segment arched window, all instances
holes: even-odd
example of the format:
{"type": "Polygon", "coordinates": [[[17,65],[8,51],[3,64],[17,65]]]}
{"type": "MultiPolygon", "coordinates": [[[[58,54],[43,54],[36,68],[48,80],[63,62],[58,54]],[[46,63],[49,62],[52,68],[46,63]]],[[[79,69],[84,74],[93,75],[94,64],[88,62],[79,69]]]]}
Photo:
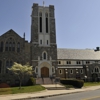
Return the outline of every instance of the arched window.
{"type": "Polygon", "coordinates": [[[8,38],[5,44],[5,51],[15,51],[15,42],[13,38],[11,37],[9,38],[8,38]]]}
{"type": "Polygon", "coordinates": [[[13,63],[14,62],[10,61],[10,66],[8,67],[12,67],[13,63]]]}
{"type": "Polygon", "coordinates": [[[59,72],[59,74],[62,74],[62,69],[60,69],[59,72]]]}
{"type": "Polygon", "coordinates": [[[18,41],[17,46],[17,52],[20,52],[20,43],[18,41]]]}
{"type": "Polygon", "coordinates": [[[5,49],[5,51],[8,51],[8,42],[6,42],[5,49]]]}
{"type": "Polygon", "coordinates": [[[12,51],[15,51],[15,42],[13,42],[12,49],[12,51]]]}
{"type": "Polygon", "coordinates": [[[12,45],[11,41],[9,44],[9,51],[13,51],[11,49],[12,45]]]}
{"type": "Polygon", "coordinates": [[[83,69],[82,70],[81,68],[80,73],[83,74],[83,69]]]}
{"type": "Polygon", "coordinates": [[[99,72],[99,69],[97,67],[97,72],[99,72]]]}
{"type": "Polygon", "coordinates": [[[73,70],[70,70],[70,74],[73,74],[73,70]]]}
{"type": "Polygon", "coordinates": [[[2,70],[2,61],[0,59],[0,74],[2,70]]]}
{"type": "Polygon", "coordinates": [[[9,61],[7,59],[6,63],[6,67],[9,67],[9,61]]]}
{"type": "Polygon", "coordinates": [[[40,28],[40,32],[42,32],[42,12],[40,12],[39,15],[39,20],[40,28]]]}
{"type": "Polygon", "coordinates": [[[43,58],[46,59],[46,53],[44,51],[43,58]]]}
{"type": "Polygon", "coordinates": [[[95,68],[94,70],[95,72],[99,72],[99,68],[95,68]]]}
{"type": "Polygon", "coordinates": [[[61,61],[58,61],[58,64],[61,64],[61,61]]]}
{"type": "Polygon", "coordinates": [[[20,44],[19,41],[17,47],[20,48],[20,44]]]}
{"type": "Polygon", "coordinates": [[[4,44],[2,40],[1,45],[1,50],[0,51],[3,52],[3,48],[4,44]]]}
{"type": "Polygon", "coordinates": [[[71,61],[68,61],[65,63],[70,64],[71,64],[71,61]]]}
{"type": "Polygon", "coordinates": [[[42,54],[42,59],[46,60],[47,58],[47,52],[45,50],[42,54]]]}
{"type": "Polygon", "coordinates": [[[46,13],[45,16],[45,21],[46,29],[46,33],[48,33],[48,13],[46,13]]]}

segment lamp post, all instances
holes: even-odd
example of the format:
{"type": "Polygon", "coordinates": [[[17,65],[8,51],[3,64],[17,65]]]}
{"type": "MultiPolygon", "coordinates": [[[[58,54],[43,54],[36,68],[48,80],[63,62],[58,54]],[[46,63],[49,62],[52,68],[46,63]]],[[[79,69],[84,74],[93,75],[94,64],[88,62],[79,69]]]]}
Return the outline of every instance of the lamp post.
{"type": "Polygon", "coordinates": [[[88,73],[89,69],[87,65],[86,66],[86,76],[85,74],[86,78],[88,78],[88,73]]]}
{"type": "Polygon", "coordinates": [[[56,75],[53,75],[53,76],[55,80],[54,83],[55,81],[55,87],[57,90],[57,82],[56,75]]]}
{"type": "Polygon", "coordinates": [[[76,79],[78,74],[78,69],[76,69],[76,79]]]}
{"type": "Polygon", "coordinates": [[[67,80],[67,76],[68,72],[66,68],[65,71],[66,69],[65,75],[66,73],[66,78],[67,80]]]}
{"type": "Polygon", "coordinates": [[[87,78],[86,74],[84,77],[85,79],[85,83],[87,79],[87,78]]]}

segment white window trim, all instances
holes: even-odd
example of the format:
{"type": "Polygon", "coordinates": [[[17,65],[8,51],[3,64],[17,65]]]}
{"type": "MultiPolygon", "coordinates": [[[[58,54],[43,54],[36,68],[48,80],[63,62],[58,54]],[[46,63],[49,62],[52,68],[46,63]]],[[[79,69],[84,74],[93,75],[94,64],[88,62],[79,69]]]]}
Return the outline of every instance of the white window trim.
{"type": "Polygon", "coordinates": [[[71,65],[71,61],[66,61],[67,66],[68,65],[71,65]]]}
{"type": "Polygon", "coordinates": [[[82,70],[81,68],[80,73],[83,74],[83,69],[82,70]]]}
{"type": "Polygon", "coordinates": [[[45,51],[43,51],[42,56],[42,60],[47,60],[47,52],[45,51]],[[46,59],[44,59],[44,53],[46,53],[46,59]]]}
{"type": "Polygon", "coordinates": [[[62,74],[62,69],[59,69],[59,74],[62,74]]]}
{"type": "Polygon", "coordinates": [[[71,74],[73,74],[73,70],[71,68],[70,73],[71,74]],[[71,73],[71,71],[72,71],[72,72],[71,73]]]}
{"type": "Polygon", "coordinates": [[[61,61],[58,61],[58,64],[61,65],[61,61]],[[60,62],[60,63],[59,64],[59,62],[60,62]]]}

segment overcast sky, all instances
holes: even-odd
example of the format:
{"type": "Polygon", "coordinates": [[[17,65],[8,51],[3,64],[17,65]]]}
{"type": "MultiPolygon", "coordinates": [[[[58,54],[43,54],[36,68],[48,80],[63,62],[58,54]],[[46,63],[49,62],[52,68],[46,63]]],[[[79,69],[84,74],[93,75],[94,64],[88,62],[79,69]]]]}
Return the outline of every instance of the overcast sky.
{"type": "MultiPolygon", "coordinates": [[[[92,49],[98,46],[100,46],[100,0],[44,0],[45,2],[45,6],[54,5],[55,7],[55,11],[56,27],[57,45],[58,48],[69,48],[80,49],[84,49],[88,48],[92,49]]],[[[31,21],[31,17],[30,17],[33,3],[38,3],[40,6],[43,5],[43,0],[0,0],[0,35],[1,35],[11,29],[12,29],[16,32],[22,37],[24,32],[26,33],[26,41],[27,39],[30,43],[30,37],[31,21]]]]}

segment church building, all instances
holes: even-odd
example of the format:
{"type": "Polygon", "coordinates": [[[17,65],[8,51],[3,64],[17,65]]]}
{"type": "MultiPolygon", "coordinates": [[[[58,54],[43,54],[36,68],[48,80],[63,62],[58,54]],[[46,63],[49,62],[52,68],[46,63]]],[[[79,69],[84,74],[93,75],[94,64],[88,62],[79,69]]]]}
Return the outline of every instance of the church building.
{"type": "Polygon", "coordinates": [[[55,9],[53,5],[45,6],[40,6],[36,3],[34,3],[32,7],[31,20],[31,40],[29,43],[25,38],[25,32],[23,35],[23,37],[22,37],[12,29],[11,29],[5,33],[0,36],[0,82],[12,82],[12,81],[17,83],[19,79],[13,78],[13,75],[6,69],[12,66],[14,62],[16,62],[24,65],[25,64],[28,62],[31,66],[32,64],[33,69],[35,72],[35,77],[53,77],[68,78],[72,78],[87,79],[91,81],[92,79],[96,80],[100,78],[100,49],[98,46],[95,50],[91,49],[70,49],[64,48],[66,49],[61,48],[57,48],[56,37],[55,9]]]}

